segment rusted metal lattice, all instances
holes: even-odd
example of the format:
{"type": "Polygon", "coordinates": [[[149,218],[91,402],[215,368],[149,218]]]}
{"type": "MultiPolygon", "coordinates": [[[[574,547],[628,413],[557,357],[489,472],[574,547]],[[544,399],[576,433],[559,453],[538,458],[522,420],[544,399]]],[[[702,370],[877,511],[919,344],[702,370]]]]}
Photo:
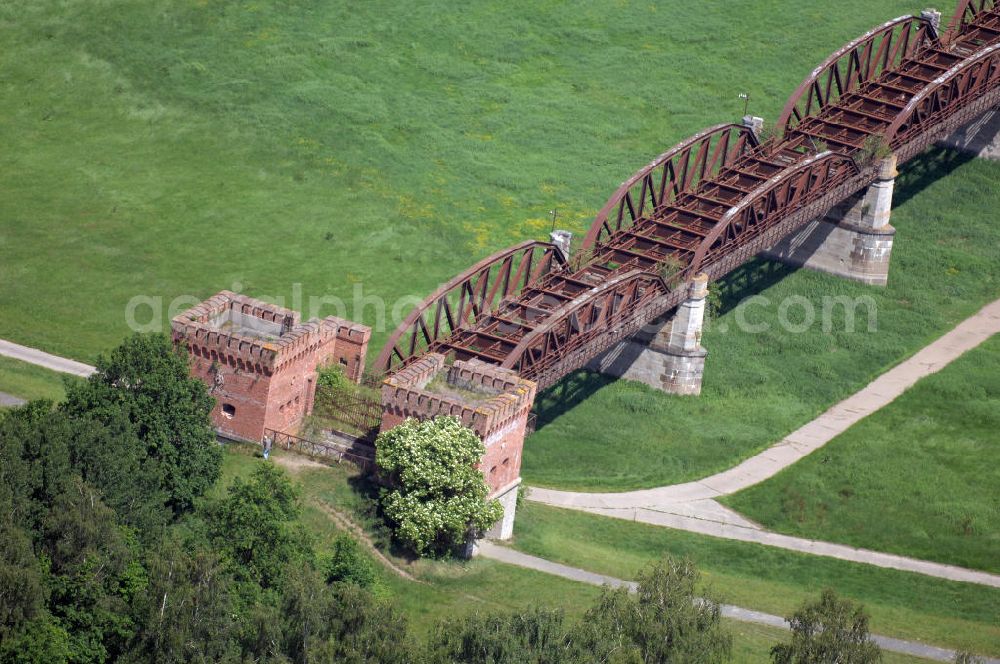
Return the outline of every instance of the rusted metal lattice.
{"type": "Polygon", "coordinates": [[[597,215],[577,257],[568,266],[551,244],[529,242],[491,256],[449,282],[418,306],[392,336],[376,362],[380,370],[391,371],[426,352],[435,351],[515,369],[544,388],[652,320],[668,313],[685,297],[678,285],[700,271],[716,280],[875,180],[875,158],[891,150],[901,164],[1000,102],[1000,9],[995,0],[963,0],[945,33],[940,35],[927,17],[905,16],[885,23],[839,49],[809,74],[790,98],[777,122],[781,134],[761,142],[748,128],[730,124],[710,128],[667,151],[623,183],[597,215]]]}

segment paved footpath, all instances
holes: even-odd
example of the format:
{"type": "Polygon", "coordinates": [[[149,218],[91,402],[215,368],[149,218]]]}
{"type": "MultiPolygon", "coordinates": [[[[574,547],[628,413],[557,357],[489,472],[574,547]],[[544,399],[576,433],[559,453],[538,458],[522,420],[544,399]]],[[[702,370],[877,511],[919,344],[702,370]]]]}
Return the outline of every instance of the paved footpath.
{"type": "Polygon", "coordinates": [[[6,341],[0,339],[0,355],[6,356],[40,366],[54,371],[71,374],[83,377],[87,377],[95,372],[95,368],[89,365],[59,356],[50,354],[36,349],[6,341]]]}
{"type": "Polygon", "coordinates": [[[1000,576],[957,567],[842,545],[772,533],[717,502],[716,498],[733,493],[762,482],[821,447],[859,421],[890,403],[920,379],[941,370],[964,353],[976,347],[1000,331],[1000,300],[997,300],[900,364],[765,451],[724,472],[697,481],[645,490],[616,493],[583,493],[531,488],[527,499],[554,506],[574,509],[719,537],[759,543],[797,551],[935,576],[947,579],[1000,587],[1000,576]]]}
{"type": "MultiPolygon", "coordinates": [[[[613,588],[625,586],[633,592],[636,588],[636,583],[594,573],[557,563],[521,552],[510,548],[481,540],[477,545],[477,555],[515,566],[534,570],[587,584],[600,586],[607,585],[613,588]]],[[[915,642],[877,635],[872,635],[873,640],[884,650],[936,661],[952,662],[956,655],[955,651],[915,642]]],[[[723,617],[737,621],[763,625],[789,630],[788,622],[783,617],[730,605],[722,605],[721,612],[723,617]]],[[[1000,664],[1000,659],[986,658],[982,660],[987,664],[1000,664]]]]}

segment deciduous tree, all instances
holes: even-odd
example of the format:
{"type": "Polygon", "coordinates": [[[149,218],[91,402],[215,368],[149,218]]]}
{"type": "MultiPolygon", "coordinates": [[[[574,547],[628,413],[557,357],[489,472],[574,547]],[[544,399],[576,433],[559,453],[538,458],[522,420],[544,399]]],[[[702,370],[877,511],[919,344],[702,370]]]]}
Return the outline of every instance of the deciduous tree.
{"type": "Polygon", "coordinates": [[[469,538],[491,527],[503,515],[499,501],[486,501],[489,490],[482,474],[476,467],[485,451],[483,443],[473,431],[463,426],[458,419],[450,416],[424,421],[410,419],[379,435],[376,444],[376,463],[390,486],[381,492],[380,504],[399,541],[418,554],[445,552],[463,544],[469,538]]]}
{"type": "Polygon", "coordinates": [[[881,652],[878,646],[871,640],[867,615],[862,606],[838,597],[834,591],[828,589],[823,591],[818,601],[806,603],[789,618],[792,632],[791,642],[776,645],[770,650],[774,664],[824,664],[830,662],[841,664],[870,664],[882,661],[881,652]]]}
{"type": "Polygon", "coordinates": [[[238,578],[250,579],[266,588],[278,587],[287,564],[292,561],[311,562],[312,552],[307,536],[297,522],[301,509],[296,489],[282,470],[269,462],[261,461],[254,469],[248,481],[237,478],[229,488],[227,497],[216,506],[210,518],[212,533],[217,546],[231,558],[238,578]]]}
{"type": "Polygon", "coordinates": [[[148,462],[157,464],[161,484],[169,506],[177,513],[189,511],[195,502],[219,477],[221,468],[221,450],[215,439],[209,416],[214,403],[202,382],[189,376],[187,355],[174,349],[166,336],[161,334],[136,334],[126,340],[107,357],[101,355],[96,364],[97,372],[84,383],[69,387],[64,410],[76,417],[90,417],[110,426],[123,417],[131,423],[135,435],[143,444],[148,462]]]}

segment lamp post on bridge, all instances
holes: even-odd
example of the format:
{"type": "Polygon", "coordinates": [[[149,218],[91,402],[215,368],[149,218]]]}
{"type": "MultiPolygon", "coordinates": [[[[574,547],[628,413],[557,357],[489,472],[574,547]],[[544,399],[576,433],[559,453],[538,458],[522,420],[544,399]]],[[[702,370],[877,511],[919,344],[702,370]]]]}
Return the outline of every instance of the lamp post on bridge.
{"type": "Polygon", "coordinates": [[[748,107],[750,99],[750,93],[746,92],[742,92],[738,95],[739,99],[744,100],[744,109],[743,116],[746,116],[748,113],[748,107]]]}

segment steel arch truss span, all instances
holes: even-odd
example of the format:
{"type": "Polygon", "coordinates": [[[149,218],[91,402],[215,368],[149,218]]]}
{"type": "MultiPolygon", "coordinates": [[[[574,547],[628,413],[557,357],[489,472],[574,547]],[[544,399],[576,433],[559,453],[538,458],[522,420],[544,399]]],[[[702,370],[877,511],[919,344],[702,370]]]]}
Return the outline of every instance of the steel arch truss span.
{"type": "Polygon", "coordinates": [[[823,152],[787,169],[761,185],[729,210],[700,245],[691,262],[689,269],[691,275],[705,270],[714,279],[737,267],[726,265],[724,259],[741,247],[755,245],[754,240],[782,222],[788,215],[820,200],[845,182],[860,175],[862,171],[851,157],[831,152],[823,152]]]}
{"type": "Polygon", "coordinates": [[[390,371],[431,350],[514,369],[544,388],[679,304],[686,296],[685,280],[702,271],[716,280],[874,181],[883,149],[890,149],[901,163],[1000,102],[1000,7],[997,0],[963,0],[950,29],[939,37],[928,19],[906,16],[884,24],[841,48],[811,73],[788,102],[779,123],[784,133],[760,144],[749,128],[728,124],[710,128],[667,151],[620,186],[595,219],[578,256],[565,266],[553,245],[531,241],[490,257],[448,283],[417,307],[393,335],[376,362],[379,369],[390,371]]]}
{"type": "Polygon", "coordinates": [[[960,0],[955,13],[949,24],[947,38],[948,42],[956,35],[962,34],[981,39],[985,42],[991,41],[995,36],[988,28],[978,27],[974,25],[985,15],[995,11],[998,7],[996,0],[960,0]]]}
{"type": "Polygon", "coordinates": [[[535,380],[541,385],[548,385],[567,373],[584,365],[595,353],[632,334],[670,306],[670,289],[661,277],[652,273],[635,270],[615,278],[579,296],[551,314],[544,323],[523,337],[502,363],[503,367],[516,370],[521,376],[535,380]]]}
{"type": "Polygon", "coordinates": [[[895,69],[918,50],[940,42],[929,20],[914,16],[904,16],[888,22],[849,43],[834,53],[808,76],[790,98],[778,120],[778,126],[786,131],[800,124],[803,119],[819,113],[846,95],[859,89],[866,83],[879,77],[884,73],[895,69]]]}
{"type": "Polygon", "coordinates": [[[583,250],[591,250],[604,244],[613,234],[631,227],[635,222],[697,187],[704,179],[714,177],[722,169],[731,165],[750,149],[758,146],[757,138],[747,126],[733,124],[721,124],[710,128],[680,143],[658,157],[623,183],[598,213],[583,243],[583,250]]]}
{"type": "Polygon", "coordinates": [[[980,105],[985,110],[1000,100],[1000,43],[982,49],[970,57],[961,61],[915,95],[885,131],[886,139],[891,147],[898,150],[929,132],[936,126],[948,126],[947,120],[956,113],[980,105]]]}
{"type": "Polygon", "coordinates": [[[504,301],[516,296],[551,273],[561,271],[565,266],[565,260],[561,252],[551,243],[526,241],[486,258],[443,285],[419,304],[396,329],[383,348],[375,363],[376,370],[386,372],[397,369],[423,354],[439,339],[450,337],[460,330],[473,327],[504,301]]]}

